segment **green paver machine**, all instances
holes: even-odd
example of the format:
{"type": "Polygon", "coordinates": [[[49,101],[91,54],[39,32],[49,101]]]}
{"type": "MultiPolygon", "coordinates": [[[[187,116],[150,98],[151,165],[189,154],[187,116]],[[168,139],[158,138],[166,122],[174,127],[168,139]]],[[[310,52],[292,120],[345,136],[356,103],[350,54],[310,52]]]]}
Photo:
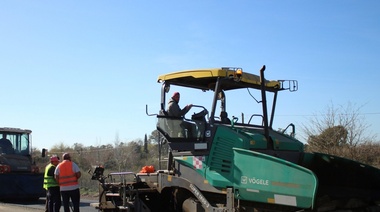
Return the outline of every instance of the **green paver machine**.
{"type": "Polygon", "coordinates": [[[93,178],[101,181],[100,188],[101,198],[96,207],[104,211],[230,211],[335,211],[342,210],[355,211],[359,210],[380,211],[380,170],[364,164],[331,155],[304,152],[304,144],[295,138],[295,126],[290,124],[282,131],[272,129],[278,92],[285,90],[294,91],[298,90],[298,82],[294,80],[266,80],[264,76],[264,65],[259,76],[245,72],[240,68],[224,68],[189,70],[170,73],[158,77],[158,82],[162,83],[161,92],[160,112],[157,116],[157,129],[170,147],[167,165],[167,169],[148,173],[137,173],[132,181],[115,184],[107,183],[101,173],[93,178]],[[201,96],[211,97],[209,107],[193,104],[193,109],[199,108],[200,112],[193,113],[190,118],[169,116],[166,109],[167,100],[173,91],[171,87],[184,87],[196,91],[195,95],[185,97],[193,102],[208,99],[201,96]],[[238,99],[233,109],[248,108],[252,98],[246,98],[241,94],[248,94],[252,97],[255,90],[261,98],[260,103],[261,114],[256,114],[227,117],[227,99],[238,99]],[[268,99],[272,100],[271,107],[268,107],[268,99]]]}

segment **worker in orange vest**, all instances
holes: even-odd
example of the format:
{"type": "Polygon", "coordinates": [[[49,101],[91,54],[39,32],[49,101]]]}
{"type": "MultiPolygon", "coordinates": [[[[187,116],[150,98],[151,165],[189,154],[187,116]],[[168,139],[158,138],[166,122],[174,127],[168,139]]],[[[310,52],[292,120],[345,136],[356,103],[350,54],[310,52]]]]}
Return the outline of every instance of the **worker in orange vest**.
{"type": "Polygon", "coordinates": [[[54,174],[56,180],[59,184],[63,203],[64,212],[70,212],[69,202],[71,198],[73,204],[74,212],[79,212],[80,196],[79,185],[78,180],[81,176],[80,170],[77,164],[71,161],[71,157],[69,153],[64,153],[62,157],[63,161],[56,167],[54,174]]]}

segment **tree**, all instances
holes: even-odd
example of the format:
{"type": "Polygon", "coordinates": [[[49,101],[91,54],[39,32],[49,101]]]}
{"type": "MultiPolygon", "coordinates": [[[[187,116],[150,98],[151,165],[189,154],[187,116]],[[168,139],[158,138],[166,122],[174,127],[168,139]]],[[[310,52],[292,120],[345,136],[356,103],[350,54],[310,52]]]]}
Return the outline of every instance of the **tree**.
{"type": "Polygon", "coordinates": [[[42,173],[51,155],[55,154],[61,157],[63,153],[67,152],[71,154],[73,161],[77,163],[83,173],[80,179],[81,189],[82,194],[92,191],[97,191],[98,187],[97,183],[91,180],[91,176],[86,173],[88,169],[93,169],[97,166],[102,166],[106,169],[105,174],[113,172],[131,171],[135,172],[139,172],[143,166],[152,165],[157,169],[161,169],[161,164],[165,163],[160,159],[168,154],[169,148],[168,144],[164,137],[157,130],[153,130],[149,136],[145,133],[144,140],[139,139],[127,141],[122,141],[117,133],[113,144],[108,144],[96,146],[85,146],[80,143],[75,143],[71,147],[62,142],[54,145],[49,149],[45,158],[41,158],[41,151],[33,148],[33,157],[42,173]]]}
{"type": "Polygon", "coordinates": [[[308,147],[312,150],[321,151],[325,150],[326,153],[332,153],[329,151],[334,151],[335,148],[339,148],[340,147],[344,148],[347,147],[347,139],[348,131],[343,126],[340,125],[336,126],[330,127],[324,130],[318,135],[310,135],[308,139],[308,147]]]}
{"type": "Polygon", "coordinates": [[[158,130],[154,130],[153,132],[152,130],[150,137],[149,135],[149,140],[151,144],[156,144],[155,147],[157,150],[157,155],[155,155],[157,159],[157,164],[159,169],[162,169],[162,162],[161,160],[163,156],[167,156],[169,152],[169,147],[168,143],[165,138],[165,137],[161,135],[161,134],[158,130]]]}
{"type": "Polygon", "coordinates": [[[147,136],[145,133],[144,142],[144,153],[148,153],[148,141],[147,136]]]}
{"type": "Polygon", "coordinates": [[[360,110],[361,108],[349,103],[345,106],[336,107],[331,103],[327,108],[326,112],[315,116],[309,120],[309,125],[304,125],[303,129],[307,142],[307,151],[316,152],[320,152],[344,157],[357,160],[360,160],[360,156],[357,151],[357,147],[370,144],[375,140],[375,136],[371,135],[366,132],[369,126],[364,119],[365,117],[361,115],[360,110]]]}

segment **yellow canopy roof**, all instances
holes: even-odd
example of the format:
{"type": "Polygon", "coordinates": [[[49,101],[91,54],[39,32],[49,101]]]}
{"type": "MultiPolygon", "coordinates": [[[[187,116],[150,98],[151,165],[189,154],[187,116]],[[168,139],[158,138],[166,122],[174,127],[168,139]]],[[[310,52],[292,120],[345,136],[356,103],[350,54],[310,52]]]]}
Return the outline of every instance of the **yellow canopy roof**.
{"type": "MultiPolygon", "coordinates": [[[[238,68],[214,68],[210,69],[185,70],[166,74],[158,76],[158,81],[159,83],[163,82],[171,84],[180,86],[196,88],[204,90],[210,90],[214,89],[216,83],[218,78],[226,79],[228,80],[223,81],[222,90],[228,90],[242,88],[251,88],[260,89],[261,84],[259,76],[252,74],[243,72],[239,79],[236,75],[238,68]]],[[[270,90],[282,90],[281,81],[265,81],[265,87],[270,90]]]]}

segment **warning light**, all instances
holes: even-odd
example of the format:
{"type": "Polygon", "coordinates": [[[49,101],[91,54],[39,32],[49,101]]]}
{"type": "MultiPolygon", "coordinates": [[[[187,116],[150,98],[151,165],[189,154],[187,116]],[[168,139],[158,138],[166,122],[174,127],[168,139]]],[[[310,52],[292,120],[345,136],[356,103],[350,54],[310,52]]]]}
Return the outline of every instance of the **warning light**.
{"type": "Polygon", "coordinates": [[[242,76],[243,72],[241,68],[238,68],[236,71],[236,76],[240,78],[242,76]]]}

